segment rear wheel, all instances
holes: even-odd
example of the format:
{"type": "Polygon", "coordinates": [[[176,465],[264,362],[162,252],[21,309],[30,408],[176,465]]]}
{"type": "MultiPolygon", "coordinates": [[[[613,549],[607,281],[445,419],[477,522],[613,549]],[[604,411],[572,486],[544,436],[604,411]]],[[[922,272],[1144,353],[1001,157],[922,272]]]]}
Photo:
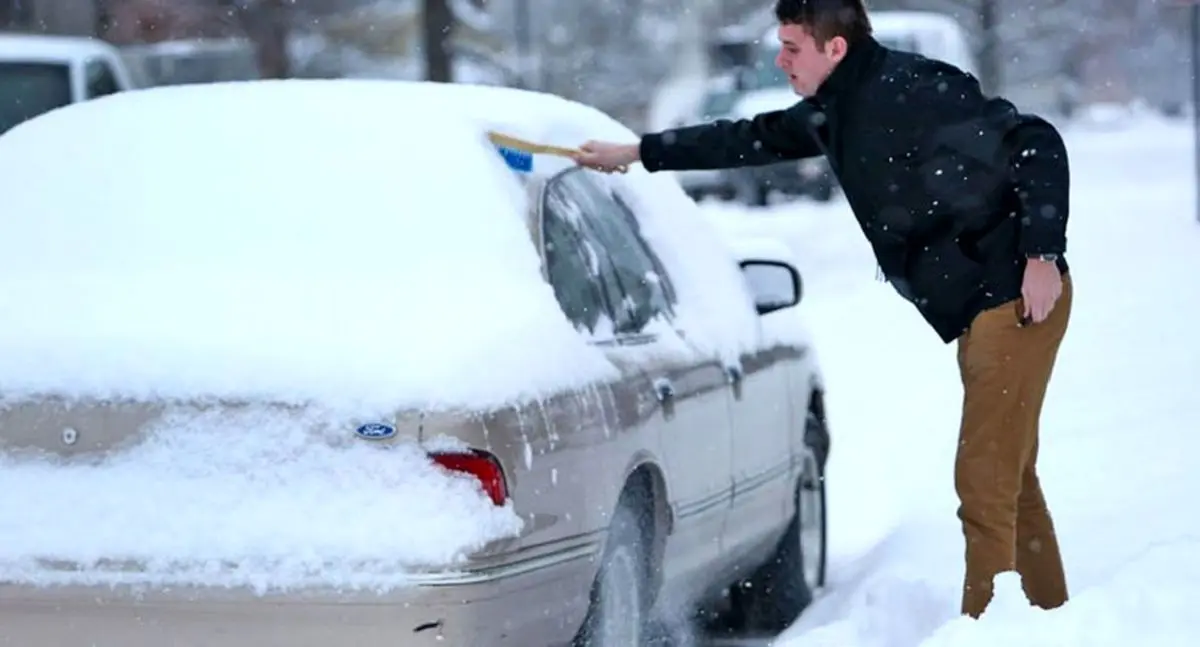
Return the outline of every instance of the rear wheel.
{"type": "Polygon", "coordinates": [[[583,625],[573,644],[577,647],[621,647],[641,645],[645,642],[649,607],[653,600],[648,568],[649,524],[648,506],[635,490],[629,490],[622,498],[613,516],[600,568],[593,586],[590,605],[583,625]]]}

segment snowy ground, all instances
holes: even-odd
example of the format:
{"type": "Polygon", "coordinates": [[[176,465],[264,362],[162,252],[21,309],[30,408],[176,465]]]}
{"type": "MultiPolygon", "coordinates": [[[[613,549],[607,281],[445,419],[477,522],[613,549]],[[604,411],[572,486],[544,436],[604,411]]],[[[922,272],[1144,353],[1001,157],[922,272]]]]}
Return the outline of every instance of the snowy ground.
{"type": "Polygon", "coordinates": [[[1200,475],[1193,468],[1200,445],[1200,342],[1195,333],[1200,315],[1200,224],[1195,220],[1190,130],[1186,124],[1149,121],[1118,131],[1071,129],[1067,136],[1074,167],[1074,197],[1068,247],[1076,289],[1075,310],[1044,411],[1040,473],[1059,531],[1073,600],[1053,613],[1029,609],[1015,581],[1000,582],[993,609],[978,621],[957,618],[963,549],[952,485],[952,466],[961,392],[952,346],[942,345],[911,308],[875,278],[875,262],[843,202],[821,207],[805,202],[747,213],[729,206],[711,204],[706,211],[723,226],[742,231],[781,233],[795,249],[807,281],[806,305],[828,379],[830,415],[836,445],[829,464],[830,584],[776,647],[1107,646],[1200,644],[1200,617],[1188,601],[1200,600],[1200,475]]]}

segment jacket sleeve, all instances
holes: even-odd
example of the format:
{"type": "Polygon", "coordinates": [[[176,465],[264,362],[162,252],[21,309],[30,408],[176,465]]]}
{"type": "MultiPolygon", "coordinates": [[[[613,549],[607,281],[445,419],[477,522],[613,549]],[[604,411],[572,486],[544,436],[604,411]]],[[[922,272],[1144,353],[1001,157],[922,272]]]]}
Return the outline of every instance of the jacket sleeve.
{"type": "Polygon", "coordinates": [[[807,103],[801,101],[788,109],[763,113],[749,119],[721,120],[706,124],[668,130],[644,135],[639,146],[642,163],[648,171],[679,170],[703,170],[767,165],[778,162],[819,156],[823,152],[814,135],[823,116],[807,103]]]}
{"type": "Polygon", "coordinates": [[[1065,144],[1059,132],[1048,122],[1037,116],[1022,115],[1019,124],[1011,135],[1012,146],[1014,187],[1021,207],[1021,226],[1018,244],[1021,253],[1027,256],[1046,253],[1063,254],[1066,250],[1066,230],[1070,204],[1069,196],[1070,182],[1069,162],[1065,144]]]}
{"type": "Polygon", "coordinates": [[[937,115],[937,120],[917,119],[922,122],[905,124],[918,163],[912,178],[933,200],[932,205],[923,205],[934,210],[957,203],[966,213],[972,210],[972,199],[1000,189],[1013,191],[1018,198],[1020,227],[1017,250],[1024,255],[1065,252],[1067,219],[1069,214],[1069,167],[1064,142],[1055,128],[1040,117],[1021,114],[1010,101],[984,96],[975,78],[957,71],[930,76],[913,87],[916,103],[924,108],[923,113],[937,115]]]}

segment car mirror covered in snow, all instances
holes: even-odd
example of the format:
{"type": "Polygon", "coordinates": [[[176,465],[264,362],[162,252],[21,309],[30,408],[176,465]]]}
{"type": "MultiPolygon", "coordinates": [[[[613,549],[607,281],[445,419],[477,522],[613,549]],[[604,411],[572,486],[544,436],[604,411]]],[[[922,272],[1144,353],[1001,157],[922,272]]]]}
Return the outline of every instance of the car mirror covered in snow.
{"type": "Polygon", "coordinates": [[[802,282],[798,270],[786,262],[775,260],[746,259],[739,262],[754,300],[757,312],[761,315],[792,307],[798,304],[802,295],[802,282]]]}

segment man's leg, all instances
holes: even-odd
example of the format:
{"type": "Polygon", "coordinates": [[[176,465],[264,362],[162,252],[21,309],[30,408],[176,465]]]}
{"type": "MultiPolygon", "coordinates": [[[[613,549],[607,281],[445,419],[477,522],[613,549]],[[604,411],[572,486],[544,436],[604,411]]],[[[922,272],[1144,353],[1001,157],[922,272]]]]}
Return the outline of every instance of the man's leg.
{"type": "MultiPolygon", "coordinates": [[[[960,501],[959,513],[966,542],[966,566],[962,612],[977,618],[986,608],[992,597],[992,580],[997,573],[1017,570],[1018,517],[1029,535],[1025,548],[1051,549],[1046,537],[1053,537],[1049,516],[1036,479],[1036,471],[1026,472],[1036,454],[1038,416],[1058,347],[1066,330],[1070,309],[1070,285],[1064,280],[1064,295],[1044,323],[1019,328],[1017,301],[981,313],[959,343],[959,360],[964,388],[963,413],[955,471],[955,482],[960,501]],[[1031,489],[1022,497],[1027,482],[1031,489]]],[[[1062,580],[1061,573],[1035,574],[1042,582],[1033,582],[1035,590],[1049,601],[1057,582],[1062,580]]],[[[1047,559],[1058,560],[1055,541],[1053,554],[1021,562],[1030,572],[1048,565],[1047,559]]]]}
{"type": "Polygon", "coordinates": [[[1068,599],[1065,573],[1053,523],[1036,472],[1037,443],[1022,476],[1022,488],[1018,502],[1016,568],[1021,577],[1026,596],[1031,603],[1043,609],[1051,609],[1063,605],[1068,599]]]}
{"type": "Polygon", "coordinates": [[[1044,609],[1056,608],[1067,602],[1068,594],[1064,569],[1054,526],[1040,484],[1037,472],[1039,422],[1047,385],[1052,372],[1061,340],[1069,321],[1073,296],[1070,278],[1065,276],[1062,295],[1050,315],[1061,317],[1061,332],[1045,340],[1046,350],[1037,358],[1046,374],[1046,382],[1028,382],[1026,422],[1033,430],[1033,444],[1022,475],[1022,487],[1018,502],[1016,567],[1021,576],[1026,596],[1032,604],[1044,609]]]}

